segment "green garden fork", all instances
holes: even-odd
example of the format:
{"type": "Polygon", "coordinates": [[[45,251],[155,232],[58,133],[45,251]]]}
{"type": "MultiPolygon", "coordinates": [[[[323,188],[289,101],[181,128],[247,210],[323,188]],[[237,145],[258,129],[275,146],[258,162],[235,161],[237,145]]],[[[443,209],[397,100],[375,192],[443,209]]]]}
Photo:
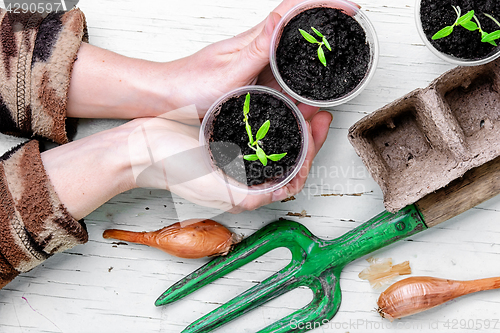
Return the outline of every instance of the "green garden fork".
{"type": "Polygon", "coordinates": [[[308,305],[264,328],[259,332],[305,332],[310,327],[317,327],[330,321],[338,311],[341,301],[341,293],[339,279],[342,269],[349,263],[376,250],[434,226],[475,206],[500,192],[500,157],[466,173],[463,177],[452,182],[448,186],[426,196],[414,204],[410,205],[395,213],[384,212],[338,238],[331,240],[323,240],[310,233],[308,229],[299,223],[285,220],[276,221],[265,226],[239,244],[226,257],[218,257],[179,281],[162,294],[155,303],[158,306],[174,302],[276,248],[285,247],[291,251],[292,257],[291,262],[278,272],[188,326],[183,332],[208,332],[277,297],[300,286],[309,287],[313,292],[313,299],[308,305]]]}

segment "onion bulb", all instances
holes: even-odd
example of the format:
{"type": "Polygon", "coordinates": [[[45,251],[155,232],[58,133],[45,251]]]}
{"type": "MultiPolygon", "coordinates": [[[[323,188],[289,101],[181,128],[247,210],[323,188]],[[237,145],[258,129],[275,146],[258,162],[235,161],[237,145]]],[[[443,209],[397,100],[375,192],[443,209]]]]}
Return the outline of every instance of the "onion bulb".
{"type": "Polygon", "coordinates": [[[432,308],[458,297],[479,291],[494,289],[500,288],[500,277],[466,281],[458,281],[429,277],[412,277],[404,279],[393,284],[383,292],[381,294],[377,303],[378,307],[377,312],[384,318],[392,320],[418,313],[432,308]]]}
{"type": "Polygon", "coordinates": [[[232,246],[240,241],[241,237],[231,232],[224,226],[212,220],[191,219],[173,224],[156,231],[148,232],[136,232],[123,230],[111,229],[105,230],[103,234],[103,238],[111,238],[123,241],[143,244],[157,248],[177,257],[193,259],[211,256],[225,255],[231,250],[232,246]]]}

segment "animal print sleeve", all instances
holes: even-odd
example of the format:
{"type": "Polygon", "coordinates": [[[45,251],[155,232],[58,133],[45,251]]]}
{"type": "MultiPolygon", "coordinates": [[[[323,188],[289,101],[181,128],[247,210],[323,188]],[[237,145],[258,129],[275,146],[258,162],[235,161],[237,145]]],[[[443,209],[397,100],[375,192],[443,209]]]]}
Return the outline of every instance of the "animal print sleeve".
{"type": "Polygon", "coordinates": [[[60,201],[44,169],[39,150],[39,143],[34,139],[13,149],[0,157],[0,289],[21,272],[27,272],[54,254],[84,243],[88,241],[88,234],[84,223],[73,218],[60,201]]]}
{"type": "Polygon", "coordinates": [[[68,142],[66,131],[66,116],[67,96],[72,68],[82,41],[87,41],[85,17],[79,9],[74,9],[67,12],[44,14],[34,13],[16,14],[0,9],[0,83],[0,132],[18,136],[38,136],[50,139],[60,144],[68,142]]]}

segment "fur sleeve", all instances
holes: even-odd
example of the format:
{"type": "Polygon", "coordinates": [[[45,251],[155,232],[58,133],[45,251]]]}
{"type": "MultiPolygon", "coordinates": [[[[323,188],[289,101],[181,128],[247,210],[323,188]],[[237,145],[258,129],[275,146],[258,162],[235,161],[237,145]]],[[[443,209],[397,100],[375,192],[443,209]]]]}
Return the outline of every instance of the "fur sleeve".
{"type": "Polygon", "coordinates": [[[72,68],[81,42],[87,40],[86,24],[84,14],[78,9],[74,9],[67,12],[62,12],[46,14],[33,13],[21,14],[13,14],[0,9],[0,80],[2,84],[0,88],[0,132],[20,136],[40,136],[62,144],[68,141],[66,130],[66,117],[67,97],[72,68]]]}
{"type": "Polygon", "coordinates": [[[84,222],[75,220],[67,211],[59,199],[44,169],[39,151],[38,141],[33,140],[17,147],[0,157],[0,287],[4,286],[20,272],[27,272],[54,254],[84,243],[89,239],[84,222]]]}

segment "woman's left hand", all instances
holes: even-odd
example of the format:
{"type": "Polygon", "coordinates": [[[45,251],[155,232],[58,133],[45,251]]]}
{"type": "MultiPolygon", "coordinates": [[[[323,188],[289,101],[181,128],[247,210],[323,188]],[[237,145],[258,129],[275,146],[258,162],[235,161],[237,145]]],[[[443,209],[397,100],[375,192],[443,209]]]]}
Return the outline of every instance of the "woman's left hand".
{"type": "Polygon", "coordinates": [[[302,106],[304,113],[309,113],[308,126],[309,144],[305,161],[298,173],[286,186],[268,194],[253,195],[240,191],[234,191],[218,179],[213,171],[208,169],[203,158],[203,150],[198,141],[198,134],[199,128],[183,124],[160,117],[137,119],[121,127],[129,128],[128,150],[136,187],[150,187],[166,189],[196,204],[236,213],[246,210],[252,210],[275,201],[279,201],[296,194],[302,190],[310,170],[314,158],[326,139],[332,116],[327,112],[312,113],[308,111],[306,106],[302,106]]]}

